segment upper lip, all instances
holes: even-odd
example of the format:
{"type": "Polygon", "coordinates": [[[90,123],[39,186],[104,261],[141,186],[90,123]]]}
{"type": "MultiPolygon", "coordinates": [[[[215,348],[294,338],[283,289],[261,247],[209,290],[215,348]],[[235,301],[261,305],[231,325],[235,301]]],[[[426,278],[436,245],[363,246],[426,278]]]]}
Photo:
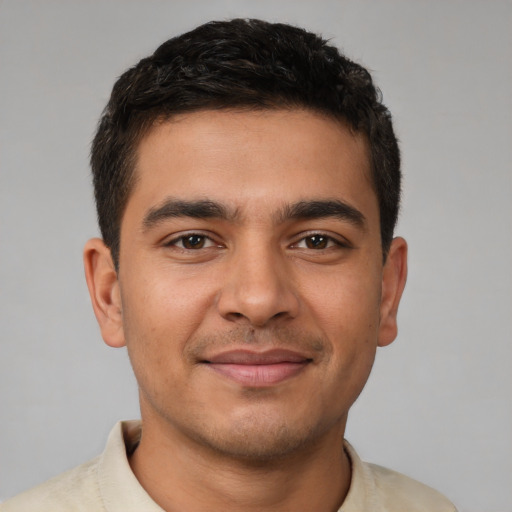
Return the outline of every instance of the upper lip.
{"type": "Polygon", "coordinates": [[[282,363],[305,363],[312,360],[305,355],[288,349],[274,349],[258,352],[245,349],[236,349],[222,352],[204,359],[203,362],[218,364],[262,365],[266,365],[282,363]]]}

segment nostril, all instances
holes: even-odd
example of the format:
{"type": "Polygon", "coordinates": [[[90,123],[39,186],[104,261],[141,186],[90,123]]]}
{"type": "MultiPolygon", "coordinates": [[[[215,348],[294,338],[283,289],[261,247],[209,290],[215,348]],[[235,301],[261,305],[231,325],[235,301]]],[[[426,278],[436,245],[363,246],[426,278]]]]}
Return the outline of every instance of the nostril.
{"type": "Polygon", "coordinates": [[[231,321],[238,321],[245,318],[245,317],[242,313],[238,312],[231,312],[227,314],[227,317],[231,319],[231,321]]]}

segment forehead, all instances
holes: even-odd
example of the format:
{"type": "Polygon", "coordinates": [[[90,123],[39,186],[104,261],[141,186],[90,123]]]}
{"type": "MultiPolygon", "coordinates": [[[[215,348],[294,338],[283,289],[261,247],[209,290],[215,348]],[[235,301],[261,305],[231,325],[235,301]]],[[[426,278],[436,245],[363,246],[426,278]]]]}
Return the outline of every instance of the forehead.
{"type": "Polygon", "coordinates": [[[311,198],[338,197],[347,201],[360,201],[363,197],[377,203],[370,177],[369,149],[365,137],[354,133],[342,123],[317,113],[296,110],[231,111],[203,111],[179,115],[155,125],[139,143],[135,168],[135,184],[127,205],[126,214],[133,208],[152,207],[169,196],[187,199],[211,199],[232,205],[242,211],[257,211],[259,215],[292,201],[311,198]]]}

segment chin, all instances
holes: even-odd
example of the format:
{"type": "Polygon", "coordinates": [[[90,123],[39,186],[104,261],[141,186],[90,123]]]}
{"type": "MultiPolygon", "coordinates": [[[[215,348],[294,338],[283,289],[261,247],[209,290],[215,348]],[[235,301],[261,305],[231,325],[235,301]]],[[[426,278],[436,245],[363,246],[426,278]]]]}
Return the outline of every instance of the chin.
{"type": "Polygon", "coordinates": [[[314,428],[310,425],[301,425],[296,422],[288,422],[280,418],[271,418],[259,415],[231,420],[228,425],[206,426],[195,430],[192,434],[196,441],[221,456],[252,464],[258,464],[285,459],[306,450],[316,444],[326,429],[318,427],[314,428]]]}

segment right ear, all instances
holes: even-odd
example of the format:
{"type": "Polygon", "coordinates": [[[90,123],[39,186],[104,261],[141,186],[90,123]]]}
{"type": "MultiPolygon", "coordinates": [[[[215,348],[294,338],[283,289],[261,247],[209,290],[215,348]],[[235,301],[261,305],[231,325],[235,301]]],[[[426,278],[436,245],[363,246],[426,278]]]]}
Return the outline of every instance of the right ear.
{"type": "Polygon", "coordinates": [[[118,277],[112,258],[110,250],[100,238],[93,238],[86,243],[83,255],[86,279],[94,312],[100,328],[102,336],[106,344],[112,347],[121,347],[126,344],[123,329],[121,300],[118,277]]]}

